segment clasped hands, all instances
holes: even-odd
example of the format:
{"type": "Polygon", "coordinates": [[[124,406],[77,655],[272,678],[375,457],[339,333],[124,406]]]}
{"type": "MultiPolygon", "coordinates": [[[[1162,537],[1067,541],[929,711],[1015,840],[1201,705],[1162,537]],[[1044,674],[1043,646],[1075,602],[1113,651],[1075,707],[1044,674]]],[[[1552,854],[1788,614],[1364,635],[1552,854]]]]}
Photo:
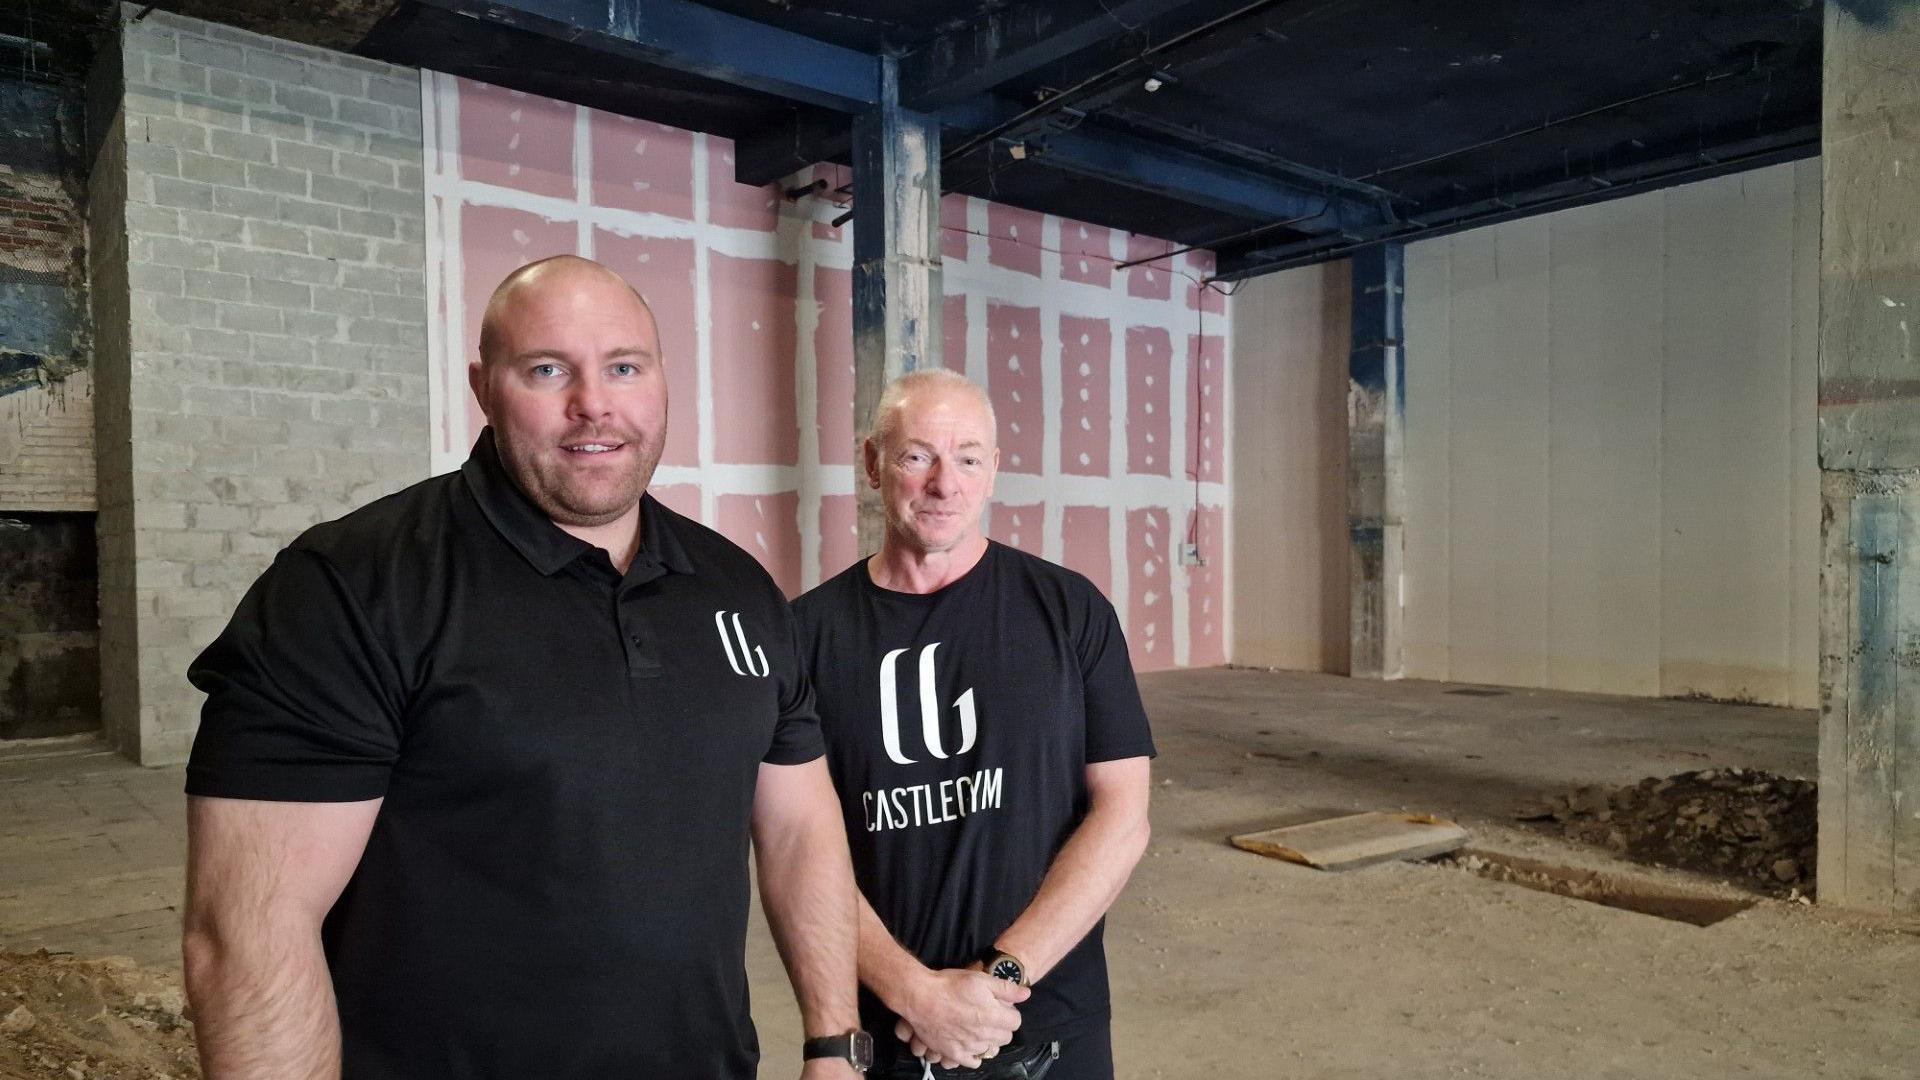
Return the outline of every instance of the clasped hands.
{"type": "Polygon", "coordinates": [[[1026,1000],[1031,990],[989,975],[975,966],[971,968],[933,970],[904,1008],[894,1032],[916,1057],[936,1066],[977,1068],[1009,1042],[1022,1021],[1016,1005],[1026,1000]]]}

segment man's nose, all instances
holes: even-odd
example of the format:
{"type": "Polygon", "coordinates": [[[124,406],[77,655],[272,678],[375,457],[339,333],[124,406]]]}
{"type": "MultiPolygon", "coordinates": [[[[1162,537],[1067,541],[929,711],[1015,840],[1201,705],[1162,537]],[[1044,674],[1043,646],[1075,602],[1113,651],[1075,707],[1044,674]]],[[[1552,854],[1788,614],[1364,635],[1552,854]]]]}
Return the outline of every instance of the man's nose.
{"type": "Polygon", "coordinates": [[[606,415],[610,409],[610,394],[600,377],[593,373],[586,373],[573,384],[568,402],[570,414],[583,418],[596,419],[606,415]]]}

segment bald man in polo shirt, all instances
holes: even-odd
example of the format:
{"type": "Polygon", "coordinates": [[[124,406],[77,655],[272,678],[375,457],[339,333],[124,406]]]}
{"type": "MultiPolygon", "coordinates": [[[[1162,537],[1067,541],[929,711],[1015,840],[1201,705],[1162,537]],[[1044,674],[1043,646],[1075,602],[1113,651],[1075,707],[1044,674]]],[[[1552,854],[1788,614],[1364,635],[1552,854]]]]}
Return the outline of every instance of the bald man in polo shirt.
{"type": "Polygon", "coordinates": [[[276,558],[189,675],[209,695],[188,772],[190,858],[183,958],[208,1078],[752,1078],[759,1054],[748,1010],[743,958],[751,836],[766,913],[795,988],[808,1037],[805,1080],[854,1076],[866,1050],[855,1007],[856,900],[838,806],[823,759],[811,692],[794,654],[791,612],[769,577],[745,552],[645,495],[666,437],[667,390],[654,314],[616,274],[570,255],[533,264],[508,277],[489,302],[471,384],[489,422],[466,465],[306,532],[276,558]]]}

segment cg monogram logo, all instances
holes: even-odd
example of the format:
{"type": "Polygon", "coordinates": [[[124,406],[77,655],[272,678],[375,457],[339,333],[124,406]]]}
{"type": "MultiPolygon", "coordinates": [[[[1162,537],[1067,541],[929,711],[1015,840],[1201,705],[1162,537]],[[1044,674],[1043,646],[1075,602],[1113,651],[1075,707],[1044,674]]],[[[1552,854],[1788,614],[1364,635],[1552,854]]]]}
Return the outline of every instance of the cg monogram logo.
{"type": "Polygon", "coordinates": [[[730,666],[736,675],[759,677],[766,677],[771,671],[762,648],[756,646],[750,646],[741,623],[741,613],[732,613],[732,627],[730,635],[726,619],[728,612],[721,610],[715,612],[715,623],[730,666]],[[736,639],[738,643],[738,655],[735,650],[736,639]]]}
{"type": "MultiPolygon", "coordinates": [[[[890,759],[896,764],[907,765],[916,763],[902,753],[897,686],[895,673],[898,656],[911,650],[903,648],[890,651],[883,657],[879,674],[883,745],[890,759]]],[[[918,670],[922,736],[927,750],[934,758],[947,759],[940,728],[935,673],[935,653],[941,643],[936,642],[923,647],[920,652],[918,670]]],[[[960,716],[961,744],[955,754],[965,754],[976,744],[977,722],[972,691],[970,687],[953,703],[960,716]]]]}

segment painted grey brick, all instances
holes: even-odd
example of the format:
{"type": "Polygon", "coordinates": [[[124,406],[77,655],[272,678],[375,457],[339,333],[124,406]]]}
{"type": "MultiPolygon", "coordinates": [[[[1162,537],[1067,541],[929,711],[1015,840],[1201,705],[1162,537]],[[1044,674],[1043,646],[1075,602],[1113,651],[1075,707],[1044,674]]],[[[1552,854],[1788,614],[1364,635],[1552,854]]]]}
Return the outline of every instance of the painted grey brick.
{"type": "Polygon", "coordinates": [[[245,220],[233,215],[216,212],[190,211],[180,211],[182,233],[195,239],[226,242],[241,242],[245,228],[245,220]]]}
{"type": "Polygon", "coordinates": [[[426,369],[426,357],[420,350],[406,348],[376,348],[371,351],[370,359],[373,369],[381,375],[414,376],[424,376],[426,369]]]}
{"type": "Polygon", "coordinates": [[[412,142],[416,150],[415,158],[419,157],[417,151],[423,135],[422,124],[422,115],[418,109],[396,109],[395,114],[395,122],[392,129],[394,133],[412,142]]]}
{"type": "Polygon", "coordinates": [[[314,344],[314,362],[316,366],[348,371],[365,371],[373,368],[372,351],[368,347],[344,342],[321,341],[314,344]]]}
{"type": "Polygon", "coordinates": [[[337,404],[358,387],[360,377],[357,373],[334,369],[308,368],[288,369],[286,387],[290,391],[332,396],[316,398],[314,407],[316,420],[333,422],[325,413],[326,406],[337,404]]]}
{"type": "Polygon", "coordinates": [[[218,308],[214,301],[188,297],[178,297],[160,294],[138,296],[134,302],[134,311],[146,310],[151,317],[173,326],[193,326],[212,327],[216,325],[218,308]]]}
{"type": "Polygon", "coordinates": [[[260,417],[294,422],[312,420],[314,398],[275,391],[253,391],[252,396],[253,414],[260,417]]]}
{"type": "Polygon", "coordinates": [[[336,105],[335,116],[342,122],[374,129],[381,132],[389,132],[395,130],[395,119],[394,110],[391,106],[381,103],[351,98],[341,98],[336,105]]]}
{"type": "Polygon", "coordinates": [[[170,208],[138,203],[130,203],[125,207],[127,232],[136,235],[176,235],[180,233],[181,212],[170,208]]]}
{"type": "Polygon", "coordinates": [[[425,222],[424,217],[398,218],[397,235],[399,239],[417,244],[425,244],[425,222]]]}
{"type": "Polygon", "coordinates": [[[285,197],[279,199],[273,215],[283,222],[330,230],[340,229],[341,211],[338,207],[285,197]]]}
{"type": "Polygon", "coordinates": [[[206,93],[208,86],[207,71],[204,67],[168,57],[150,57],[147,61],[144,84],[158,88],[201,93],[206,93]]]}
{"type": "Polygon", "coordinates": [[[252,278],[248,297],[253,303],[272,306],[282,310],[304,310],[309,308],[311,303],[311,287],[305,284],[252,278]]]}
{"type": "Polygon", "coordinates": [[[329,342],[337,340],[340,335],[340,316],[332,313],[308,311],[288,311],[283,313],[287,333],[312,342],[329,342]]]}
{"type": "Polygon", "coordinates": [[[284,420],[254,416],[249,413],[229,415],[219,421],[219,427],[223,438],[229,441],[246,443],[254,445],[279,445],[287,441],[288,425],[284,420]]]}
{"type": "Polygon", "coordinates": [[[249,181],[250,166],[243,162],[201,153],[182,151],[180,155],[180,174],[183,179],[198,181],[222,187],[245,187],[252,186],[249,181]]]}
{"type": "Polygon", "coordinates": [[[188,415],[212,416],[241,416],[252,415],[251,392],[246,390],[204,386],[184,387],[182,407],[188,415]]]}
{"type": "MultiPolygon", "coordinates": [[[[267,335],[254,335],[252,355],[256,360],[281,365],[293,366],[293,370],[304,370],[297,365],[310,365],[313,360],[313,343],[297,335],[293,336],[267,335]]],[[[283,319],[299,316],[304,313],[283,313],[283,319]]],[[[289,333],[296,333],[289,327],[289,333]]]]}
{"type": "Polygon", "coordinates": [[[343,231],[369,237],[385,239],[396,236],[396,218],[393,214],[347,209],[338,210],[339,228],[343,231]]]}
{"type": "Polygon", "coordinates": [[[311,238],[311,253],[318,256],[344,261],[363,262],[369,258],[370,243],[366,238],[346,235],[336,232],[326,232],[316,231],[311,238]]]}
{"type": "Polygon", "coordinates": [[[409,275],[405,272],[376,267],[356,266],[342,267],[341,283],[345,287],[375,293],[405,295],[409,284],[408,278],[419,275],[409,275]]]}
{"type": "Polygon", "coordinates": [[[282,110],[317,119],[332,119],[335,115],[334,99],[332,95],[311,88],[285,83],[278,83],[274,90],[275,105],[282,110]]]}
{"type": "Polygon", "coordinates": [[[377,188],[372,190],[370,197],[371,209],[403,216],[414,217],[424,217],[424,201],[419,191],[406,191],[377,188]]]}
{"type": "Polygon", "coordinates": [[[332,174],[335,168],[334,150],[306,143],[287,140],[276,140],[275,145],[276,162],[283,167],[318,174],[332,174]]]}
{"type": "Polygon", "coordinates": [[[211,504],[188,507],[189,526],[200,531],[224,532],[247,529],[252,525],[253,511],[248,507],[211,504]]]}
{"type": "Polygon", "coordinates": [[[188,329],[189,343],[198,354],[213,356],[248,356],[251,350],[250,338],[244,332],[196,327],[188,329]]]}
{"type": "Polygon", "coordinates": [[[272,220],[278,212],[278,200],[269,194],[234,188],[220,188],[213,193],[213,208],[222,213],[233,213],[242,217],[264,217],[272,220]]]}
{"type": "Polygon", "coordinates": [[[377,317],[403,323],[414,322],[425,323],[428,313],[426,308],[419,298],[406,296],[376,294],[373,298],[373,313],[377,317]]]}
{"type": "Polygon", "coordinates": [[[130,245],[134,259],[154,264],[196,269],[210,269],[216,264],[216,249],[213,244],[177,237],[153,236],[133,239],[130,245]]]}
{"type": "Polygon", "coordinates": [[[187,209],[212,210],[214,189],[206,184],[167,177],[154,177],[152,181],[153,202],[158,205],[187,209]]]}
{"type": "Polygon", "coordinates": [[[260,449],[257,456],[257,467],[260,474],[292,477],[310,477],[319,472],[319,450],[285,447],[266,447],[260,449]]]}
{"type": "Polygon", "coordinates": [[[305,141],[308,137],[307,119],[296,115],[254,109],[247,112],[246,121],[247,131],[278,139],[305,141]]]}
{"type": "Polygon", "coordinates": [[[303,80],[307,66],[300,60],[260,48],[247,48],[243,65],[245,72],[277,84],[287,83],[298,84],[303,80]]]}
{"type": "Polygon", "coordinates": [[[273,143],[268,137],[239,132],[215,129],[210,133],[209,146],[212,153],[223,157],[258,163],[272,163],[274,150],[273,143]]]}
{"type": "Polygon", "coordinates": [[[364,98],[368,95],[369,76],[365,72],[347,69],[328,63],[309,64],[306,74],[306,84],[316,89],[345,98],[364,98]]]}
{"type": "Polygon", "coordinates": [[[127,161],[130,169],[139,174],[162,177],[177,177],[179,173],[179,151],[170,146],[144,142],[128,142],[126,149],[127,161]]]}
{"type": "Polygon", "coordinates": [[[271,104],[273,84],[267,80],[248,76],[232,70],[211,70],[208,76],[209,95],[231,101],[245,104],[260,105],[271,104]]]}
{"type": "Polygon", "coordinates": [[[417,162],[421,160],[422,152],[422,145],[419,133],[415,131],[397,135],[375,133],[368,136],[368,152],[374,155],[406,162],[417,162]]]}
{"type": "Polygon", "coordinates": [[[219,267],[223,271],[258,277],[312,284],[332,283],[337,277],[336,265],[329,261],[295,254],[257,251],[234,248],[224,248],[218,253],[219,267]]]}
{"type": "Polygon", "coordinates": [[[177,113],[181,119],[188,120],[214,128],[233,130],[243,130],[246,124],[246,107],[211,96],[191,93],[179,93],[177,113]]]}
{"type": "Polygon", "coordinates": [[[265,306],[233,304],[221,304],[218,313],[219,325],[224,328],[243,331],[272,334],[280,334],[283,329],[283,315],[278,309],[265,306]]]}
{"type": "Polygon", "coordinates": [[[153,87],[130,84],[126,87],[122,100],[122,108],[129,119],[150,116],[178,116],[180,92],[153,87]]]}
{"type": "Polygon", "coordinates": [[[417,109],[421,106],[422,94],[418,77],[381,77],[368,78],[364,96],[378,102],[417,109]]]}
{"type": "Polygon", "coordinates": [[[365,152],[368,148],[370,136],[359,128],[326,120],[316,119],[311,122],[311,142],[334,149],[358,153],[365,152]]]}
{"type": "MultiPolygon", "coordinates": [[[[315,400],[312,417],[318,422],[342,426],[367,426],[376,422],[373,402],[361,399],[322,399],[315,400]]],[[[333,373],[344,376],[344,372],[333,373]]]]}
{"type": "Polygon", "coordinates": [[[184,295],[183,270],[175,267],[165,267],[134,263],[128,266],[129,287],[136,291],[175,295],[184,295]]]}
{"type": "Polygon", "coordinates": [[[314,311],[349,316],[369,316],[372,309],[371,297],[367,292],[356,289],[352,289],[316,286],[313,292],[312,304],[314,311]]]}
{"type": "Polygon", "coordinates": [[[390,269],[419,271],[424,267],[424,253],[420,245],[403,242],[381,243],[375,245],[373,260],[377,265],[390,269]]]}
{"type": "Polygon", "coordinates": [[[394,186],[396,166],[390,161],[359,154],[342,152],[337,155],[335,168],[339,176],[382,186],[394,186]]]}
{"type": "Polygon", "coordinates": [[[347,336],[349,341],[371,345],[390,346],[400,346],[408,343],[403,338],[403,328],[401,324],[368,318],[352,320],[347,329],[347,336]]]}
{"type": "Polygon", "coordinates": [[[248,231],[251,242],[254,246],[271,250],[309,254],[310,246],[307,230],[302,227],[259,221],[249,223],[248,231]]]}
{"type": "Polygon", "coordinates": [[[312,181],[311,197],[317,201],[331,203],[351,208],[365,209],[369,202],[369,189],[367,185],[358,182],[326,176],[313,176],[312,181]]]}
{"type": "Polygon", "coordinates": [[[309,175],[303,172],[269,165],[249,164],[245,166],[245,178],[241,183],[256,190],[286,195],[303,196],[309,194],[309,175]]]}
{"type": "Polygon", "coordinates": [[[242,275],[202,270],[187,271],[184,283],[186,296],[202,297],[214,300],[237,301],[246,299],[248,295],[248,279],[242,275]]]}
{"type": "Polygon", "coordinates": [[[183,60],[211,68],[234,70],[240,68],[243,62],[242,50],[235,45],[187,35],[178,41],[178,55],[183,60]]]}
{"type": "MultiPolygon", "coordinates": [[[[342,449],[346,447],[352,430],[333,425],[308,421],[304,422],[289,422],[286,445],[324,450],[331,449],[342,449]]],[[[300,498],[310,497],[308,492],[301,491],[300,498]]]]}
{"type": "Polygon", "coordinates": [[[399,163],[396,167],[394,187],[407,192],[416,193],[422,192],[424,187],[423,176],[423,167],[418,164],[399,163]]]}
{"type": "Polygon", "coordinates": [[[285,368],[275,365],[244,360],[232,360],[222,365],[220,383],[225,386],[253,390],[282,390],[286,384],[285,368]]]}
{"type": "MultiPolygon", "coordinates": [[[[202,124],[173,117],[156,116],[139,119],[138,124],[143,131],[145,142],[182,150],[205,151],[207,144],[208,128],[202,124]]],[[[130,130],[130,144],[134,133],[130,130]]]]}

